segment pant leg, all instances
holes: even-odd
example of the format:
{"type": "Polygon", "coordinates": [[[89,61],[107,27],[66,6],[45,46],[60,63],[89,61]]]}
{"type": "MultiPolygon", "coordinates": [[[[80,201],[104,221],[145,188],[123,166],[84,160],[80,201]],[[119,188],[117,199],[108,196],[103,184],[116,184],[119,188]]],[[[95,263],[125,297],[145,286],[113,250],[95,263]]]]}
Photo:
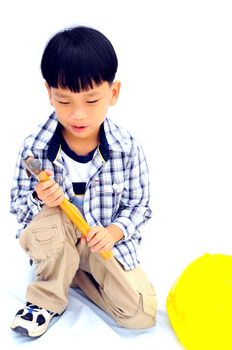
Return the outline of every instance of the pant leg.
{"type": "Polygon", "coordinates": [[[23,248],[28,254],[33,261],[36,267],[35,272],[37,277],[36,281],[30,283],[27,289],[26,298],[27,301],[54,312],[61,313],[66,309],[68,289],[79,265],[80,257],[76,247],[76,243],[80,235],[80,233],[59,207],[51,208],[44,206],[40,212],[32,222],[28,226],[22,234],[20,238],[20,243],[23,248]]]}
{"type": "Polygon", "coordinates": [[[154,289],[144,272],[140,266],[132,270],[125,271],[115,258],[109,260],[105,260],[98,254],[94,253],[90,253],[88,263],[85,267],[85,271],[79,269],[76,274],[72,284],[80,287],[91,300],[115,319],[117,323],[123,327],[130,328],[147,328],[155,325],[156,319],[157,302],[154,289]]]}

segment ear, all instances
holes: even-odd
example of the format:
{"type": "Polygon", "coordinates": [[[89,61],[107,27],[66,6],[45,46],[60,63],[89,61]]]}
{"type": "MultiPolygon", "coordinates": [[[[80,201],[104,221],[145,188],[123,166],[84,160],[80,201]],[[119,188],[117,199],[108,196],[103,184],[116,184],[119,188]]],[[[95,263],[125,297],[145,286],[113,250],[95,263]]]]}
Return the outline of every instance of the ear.
{"type": "Polygon", "coordinates": [[[114,105],[117,101],[118,99],[121,86],[121,82],[120,81],[116,81],[112,83],[111,88],[111,98],[110,105],[114,105]]]}
{"type": "Polygon", "coordinates": [[[47,83],[47,81],[45,84],[48,94],[49,99],[51,106],[54,106],[53,101],[52,95],[51,92],[51,88],[47,83]]]}

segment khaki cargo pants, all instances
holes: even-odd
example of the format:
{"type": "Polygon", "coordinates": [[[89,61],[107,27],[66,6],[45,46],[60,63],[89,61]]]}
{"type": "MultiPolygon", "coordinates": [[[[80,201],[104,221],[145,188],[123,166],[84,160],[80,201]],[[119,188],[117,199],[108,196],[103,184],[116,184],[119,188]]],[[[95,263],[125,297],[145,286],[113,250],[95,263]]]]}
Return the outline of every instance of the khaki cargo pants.
{"type": "Polygon", "coordinates": [[[70,286],[75,286],[81,288],[88,297],[97,305],[115,319],[117,323],[123,327],[130,328],[145,328],[154,326],[156,317],[156,298],[154,289],[140,266],[130,271],[125,271],[115,258],[104,260],[100,254],[90,252],[88,246],[80,241],[80,232],[61,210],[59,207],[51,208],[44,206],[40,212],[27,227],[20,237],[20,244],[34,262],[35,266],[36,280],[28,285],[26,300],[39,306],[54,312],[60,313],[64,311],[67,305],[68,290],[70,286]]]}

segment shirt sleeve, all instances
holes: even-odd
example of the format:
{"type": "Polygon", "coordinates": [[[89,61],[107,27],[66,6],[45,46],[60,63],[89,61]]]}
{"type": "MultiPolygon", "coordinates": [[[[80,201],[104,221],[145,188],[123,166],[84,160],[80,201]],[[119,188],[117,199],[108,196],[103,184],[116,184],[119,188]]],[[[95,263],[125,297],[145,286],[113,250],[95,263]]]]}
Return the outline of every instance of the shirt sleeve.
{"type": "Polygon", "coordinates": [[[152,212],[149,203],[150,194],[149,185],[149,173],[147,163],[141,145],[135,145],[131,153],[126,172],[127,172],[125,187],[122,195],[119,212],[113,223],[123,230],[124,236],[123,240],[129,240],[140,228],[143,225],[151,218],[152,212]]]}
{"type": "Polygon", "coordinates": [[[37,182],[37,179],[33,176],[29,177],[23,165],[23,160],[25,159],[29,152],[22,146],[19,153],[17,161],[11,189],[11,193],[10,212],[16,216],[17,221],[25,226],[37,215],[41,208],[42,202],[34,196],[33,197],[34,187],[37,182]]]}

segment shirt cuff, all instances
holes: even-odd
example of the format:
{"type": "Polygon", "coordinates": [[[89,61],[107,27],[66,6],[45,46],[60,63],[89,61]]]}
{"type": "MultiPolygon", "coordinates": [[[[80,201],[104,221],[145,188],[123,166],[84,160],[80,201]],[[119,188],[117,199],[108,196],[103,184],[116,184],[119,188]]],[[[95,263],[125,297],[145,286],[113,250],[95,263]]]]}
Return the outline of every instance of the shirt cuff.
{"type": "MultiPolygon", "coordinates": [[[[37,210],[39,209],[40,210],[42,206],[44,203],[44,202],[40,200],[37,196],[36,192],[34,190],[30,195],[28,199],[28,204],[30,207],[31,208],[36,205],[37,210]]],[[[37,211],[35,212],[37,213],[37,211]]]]}
{"type": "Polygon", "coordinates": [[[117,226],[123,231],[124,237],[116,243],[123,241],[130,239],[130,238],[135,232],[135,227],[131,220],[125,217],[120,217],[111,223],[117,226]]]}

